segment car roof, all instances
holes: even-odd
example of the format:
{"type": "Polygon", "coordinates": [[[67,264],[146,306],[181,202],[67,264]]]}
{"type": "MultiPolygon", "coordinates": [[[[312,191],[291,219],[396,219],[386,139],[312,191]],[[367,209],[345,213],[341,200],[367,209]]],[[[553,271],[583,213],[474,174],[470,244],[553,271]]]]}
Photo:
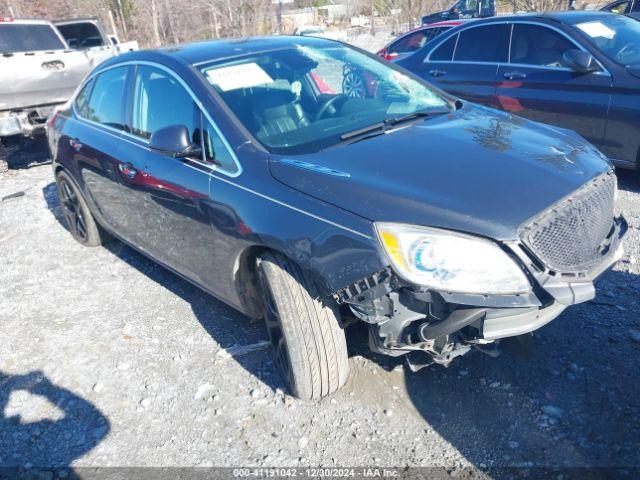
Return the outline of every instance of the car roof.
{"type": "Polygon", "coordinates": [[[256,54],[290,47],[294,45],[307,46],[324,46],[340,43],[333,40],[315,37],[293,36],[267,36],[263,37],[254,37],[205,41],[161,48],[156,52],[176,57],[192,65],[251,54],[256,54]]]}
{"type": "Polygon", "coordinates": [[[10,17],[0,17],[1,21],[0,20],[0,24],[10,24],[31,25],[52,25],[50,21],[41,19],[18,18],[10,17]]]}
{"type": "Polygon", "coordinates": [[[421,28],[428,28],[446,26],[457,26],[479,20],[476,18],[470,18],[466,19],[446,20],[427,24],[422,26],[421,28]]]}
{"type": "Polygon", "coordinates": [[[410,30],[397,36],[397,37],[390,41],[388,45],[390,45],[402,39],[408,35],[419,31],[428,30],[434,28],[445,27],[449,27],[453,28],[476,20],[478,19],[461,19],[440,21],[424,25],[421,25],[410,30]]]}
{"type": "Polygon", "coordinates": [[[511,15],[499,16],[475,20],[479,24],[507,21],[532,20],[532,19],[560,23],[565,23],[570,25],[587,21],[592,21],[600,18],[604,18],[618,15],[610,12],[594,11],[583,11],[575,10],[573,11],[568,11],[546,12],[542,13],[536,12],[511,15]]]}
{"type": "Polygon", "coordinates": [[[55,25],[64,25],[78,23],[98,23],[98,20],[99,21],[97,17],[82,17],[84,18],[61,19],[56,19],[51,21],[55,25]]]}
{"type": "Polygon", "coordinates": [[[432,23],[420,25],[406,32],[399,35],[397,39],[401,38],[408,34],[418,31],[434,28],[447,26],[452,27],[459,26],[478,19],[472,18],[474,19],[464,19],[448,20],[440,21],[432,23]]]}

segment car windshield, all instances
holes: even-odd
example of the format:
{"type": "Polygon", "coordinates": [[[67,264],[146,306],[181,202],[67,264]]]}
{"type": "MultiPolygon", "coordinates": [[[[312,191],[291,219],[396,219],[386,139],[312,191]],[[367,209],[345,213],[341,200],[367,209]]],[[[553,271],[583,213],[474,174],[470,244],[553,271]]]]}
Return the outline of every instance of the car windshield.
{"type": "Polygon", "coordinates": [[[204,76],[251,134],[272,153],[289,154],[311,153],[343,142],[346,138],[353,139],[359,130],[378,125],[388,125],[395,119],[411,120],[413,114],[423,115],[449,112],[453,108],[449,102],[426,85],[382,62],[338,43],[324,46],[293,46],[282,49],[210,64],[200,68],[204,76]]]}
{"type": "Polygon", "coordinates": [[[614,61],[625,66],[634,63],[640,62],[640,23],[636,20],[619,15],[603,16],[592,20],[575,23],[574,26],[578,29],[588,38],[590,42],[610,58],[614,61]]]}

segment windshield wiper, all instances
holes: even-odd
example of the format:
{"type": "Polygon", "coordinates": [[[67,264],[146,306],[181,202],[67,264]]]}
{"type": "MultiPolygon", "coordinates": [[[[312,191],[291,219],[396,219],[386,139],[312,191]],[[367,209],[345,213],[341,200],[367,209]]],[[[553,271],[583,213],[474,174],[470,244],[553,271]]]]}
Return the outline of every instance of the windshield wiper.
{"type": "Polygon", "coordinates": [[[352,143],[380,135],[386,133],[392,126],[418,118],[424,118],[442,114],[449,113],[449,110],[425,110],[403,115],[402,116],[389,118],[377,123],[348,132],[342,134],[340,137],[341,142],[349,141],[352,143]]]}
{"type": "Polygon", "coordinates": [[[425,118],[443,114],[451,112],[448,110],[423,110],[396,117],[388,118],[383,122],[387,125],[394,125],[415,119],[420,118],[425,118]]]}
{"type": "Polygon", "coordinates": [[[340,140],[344,141],[347,140],[374,132],[379,133],[384,133],[384,129],[387,124],[384,120],[383,122],[378,122],[369,126],[364,127],[351,131],[344,133],[340,136],[340,140]]]}

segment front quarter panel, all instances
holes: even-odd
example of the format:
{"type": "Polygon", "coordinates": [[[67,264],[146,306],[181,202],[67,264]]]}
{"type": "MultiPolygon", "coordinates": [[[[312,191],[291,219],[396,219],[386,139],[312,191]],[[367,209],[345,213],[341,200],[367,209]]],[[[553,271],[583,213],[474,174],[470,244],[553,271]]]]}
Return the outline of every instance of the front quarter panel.
{"type": "Polygon", "coordinates": [[[277,181],[269,172],[267,155],[246,144],[236,151],[243,167],[243,172],[239,177],[233,178],[217,173],[212,174],[210,186],[210,217],[216,239],[212,265],[216,271],[212,272],[210,290],[246,311],[238,277],[244,253],[249,250],[266,248],[280,252],[297,263],[306,273],[312,277],[325,295],[330,294],[384,268],[385,262],[380,254],[371,222],[351,213],[297,191],[277,181]]]}

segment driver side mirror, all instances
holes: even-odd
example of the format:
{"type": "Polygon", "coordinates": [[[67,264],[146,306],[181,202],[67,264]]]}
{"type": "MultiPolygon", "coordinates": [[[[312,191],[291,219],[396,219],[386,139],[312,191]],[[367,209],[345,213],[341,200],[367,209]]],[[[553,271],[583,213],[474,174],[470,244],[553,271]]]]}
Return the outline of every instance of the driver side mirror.
{"type": "Polygon", "coordinates": [[[576,49],[566,50],[563,56],[564,63],[573,70],[581,74],[587,74],[598,70],[597,64],[593,56],[590,54],[581,50],[576,49]]]}
{"type": "Polygon", "coordinates": [[[175,158],[198,157],[202,157],[202,149],[200,145],[192,143],[189,134],[188,128],[184,125],[174,125],[159,129],[150,136],[149,147],[153,150],[171,157],[175,158]]]}

